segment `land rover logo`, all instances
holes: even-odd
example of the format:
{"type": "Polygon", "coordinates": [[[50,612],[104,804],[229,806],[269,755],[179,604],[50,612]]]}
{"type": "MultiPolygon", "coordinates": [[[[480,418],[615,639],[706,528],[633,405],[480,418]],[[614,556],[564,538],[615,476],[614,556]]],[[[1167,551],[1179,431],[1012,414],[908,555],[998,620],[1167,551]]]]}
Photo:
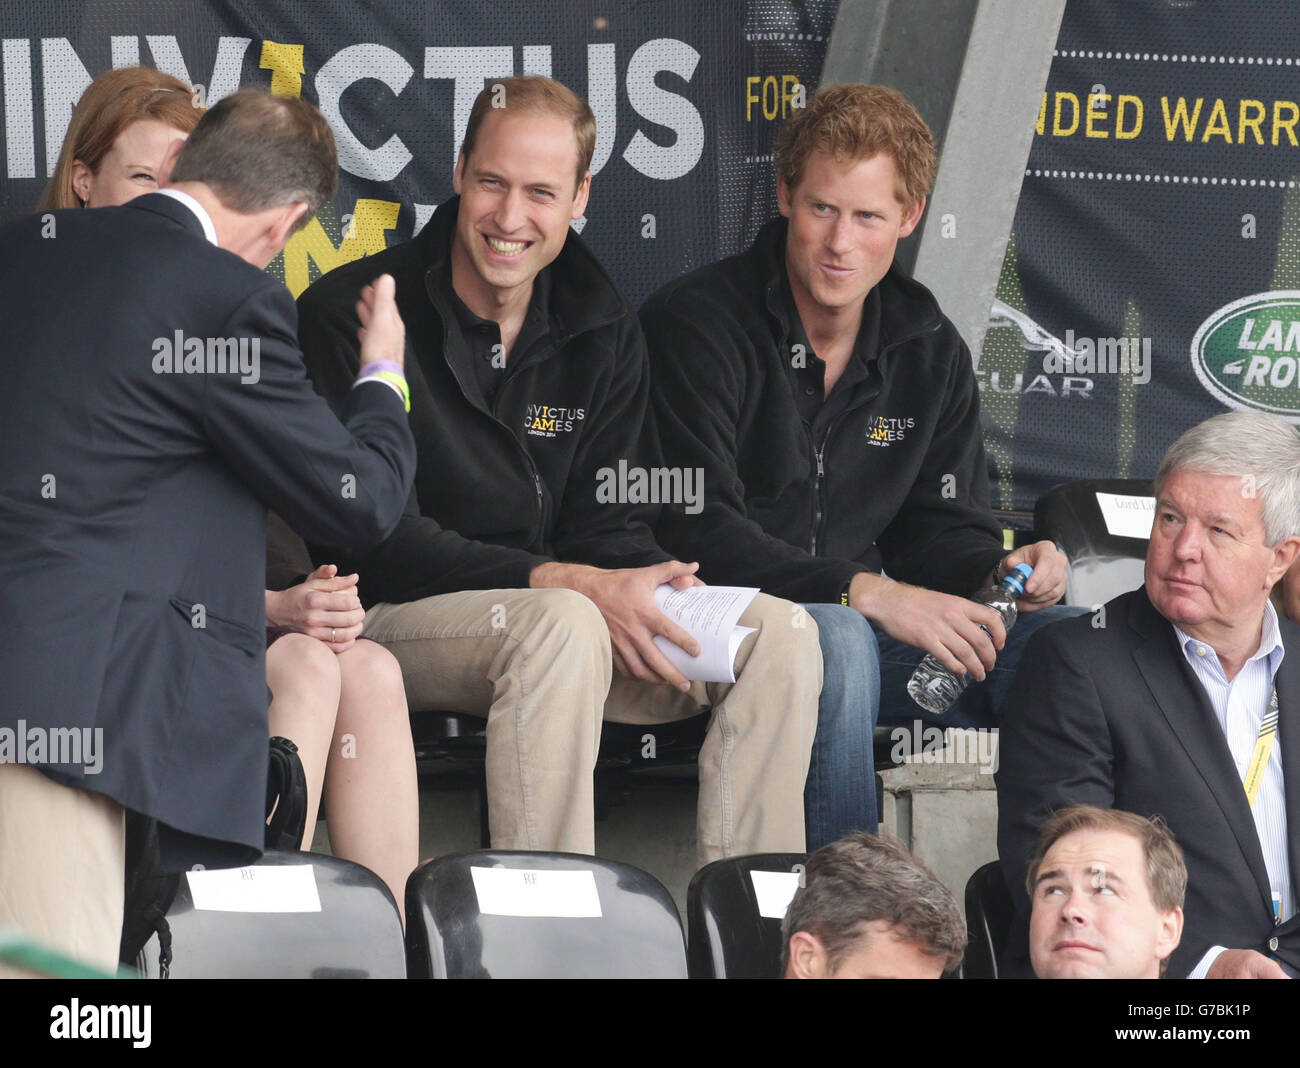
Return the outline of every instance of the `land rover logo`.
{"type": "Polygon", "coordinates": [[[1231,408],[1257,410],[1275,414],[1293,423],[1300,423],[1300,291],[1274,291],[1245,296],[1217,310],[1202,323],[1191,342],[1192,367],[1201,383],[1209,392],[1231,408]]]}

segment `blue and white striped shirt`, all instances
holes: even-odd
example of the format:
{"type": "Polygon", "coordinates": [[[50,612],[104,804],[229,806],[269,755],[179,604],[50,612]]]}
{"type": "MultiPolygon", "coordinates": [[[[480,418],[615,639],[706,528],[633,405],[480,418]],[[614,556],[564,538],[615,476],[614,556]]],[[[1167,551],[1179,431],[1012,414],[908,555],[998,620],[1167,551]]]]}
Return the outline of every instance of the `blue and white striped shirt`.
{"type": "MultiPolygon", "coordinates": [[[[1253,755],[1262,718],[1268,709],[1275,676],[1285,652],[1281,641],[1276,611],[1266,600],[1259,647],[1230,682],[1214,649],[1173,626],[1185,657],[1206,693],[1229,746],[1239,777],[1244,780],[1253,755]]],[[[1296,912],[1296,903],[1289,870],[1288,841],[1281,749],[1275,740],[1256,800],[1251,810],[1273,893],[1281,896],[1280,918],[1284,921],[1296,912]]],[[[1223,947],[1216,947],[1208,952],[1189,977],[1202,978],[1223,947]]]]}

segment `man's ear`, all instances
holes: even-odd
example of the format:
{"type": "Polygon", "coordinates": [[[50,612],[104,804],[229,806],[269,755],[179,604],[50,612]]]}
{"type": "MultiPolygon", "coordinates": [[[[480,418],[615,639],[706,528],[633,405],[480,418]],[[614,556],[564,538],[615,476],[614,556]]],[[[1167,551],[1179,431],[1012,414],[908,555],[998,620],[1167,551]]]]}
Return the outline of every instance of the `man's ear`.
{"type": "Polygon", "coordinates": [[[74,193],[83,205],[89,199],[90,191],[94,176],[89,166],[79,159],[74,159],[71,164],[71,186],[74,193]]]}
{"type": "Polygon", "coordinates": [[[297,222],[309,209],[305,201],[297,201],[282,206],[271,215],[263,232],[265,244],[280,251],[292,236],[297,222]]]}
{"type": "Polygon", "coordinates": [[[904,211],[899,233],[900,238],[904,238],[910,235],[919,223],[928,199],[922,196],[914,205],[904,211]]]}
{"type": "Polygon", "coordinates": [[[583,215],[588,202],[591,183],[591,175],[589,171],[578,186],[571,215],[572,219],[576,220],[583,215]]]}
{"type": "Polygon", "coordinates": [[[823,979],[829,976],[827,965],[828,960],[825,948],[815,935],[804,931],[796,931],[790,937],[788,951],[788,963],[784,978],[807,979],[823,979]]]}
{"type": "Polygon", "coordinates": [[[453,175],[453,192],[459,196],[462,192],[464,169],[465,169],[466,159],[463,148],[458,155],[457,163],[453,175]]]}
{"type": "Polygon", "coordinates": [[[1184,921],[1184,916],[1182,908],[1176,908],[1161,914],[1161,926],[1156,945],[1156,951],[1157,959],[1163,961],[1177,948],[1180,942],[1184,921]]]}
{"type": "Polygon", "coordinates": [[[1274,557],[1267,575],[1269,589],[1289,571],[1300,553],[1300,536],[1292,536],[1281,541],[1272,547],[1274,557]]]}
{"type": "Polygon", "coordinates": [[[789,218],[792,212],[793,196],[793,192],[786,183],[784,177],[778,176],[777,181],[777,193],[778,205],[781,215],[789,218]]]}

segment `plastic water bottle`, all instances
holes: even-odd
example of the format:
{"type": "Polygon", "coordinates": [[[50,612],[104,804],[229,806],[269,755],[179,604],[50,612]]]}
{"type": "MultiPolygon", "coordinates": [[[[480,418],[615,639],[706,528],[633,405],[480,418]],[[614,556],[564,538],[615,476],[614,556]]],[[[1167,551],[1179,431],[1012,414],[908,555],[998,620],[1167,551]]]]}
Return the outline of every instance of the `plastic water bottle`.
{"type": "MultiPolygon", "coordinates": [[[[945,713],[964,691],[972,680],[972,675],[968,672],[955,676],[931,654],[927,654],[914,672],[908,684],[908,693],[919,706],[935,715],[945,713]]],[[[998,584],[981,589],[971,599],[995,609],[1001,617],[1008,633],[1018,617],[1017,599],[1025,592],[1025,586],[1033,570],[1029,564],[1017,564],[998,584]]],[[[981,625],[987,634],[989,630],[981,625]]]]}

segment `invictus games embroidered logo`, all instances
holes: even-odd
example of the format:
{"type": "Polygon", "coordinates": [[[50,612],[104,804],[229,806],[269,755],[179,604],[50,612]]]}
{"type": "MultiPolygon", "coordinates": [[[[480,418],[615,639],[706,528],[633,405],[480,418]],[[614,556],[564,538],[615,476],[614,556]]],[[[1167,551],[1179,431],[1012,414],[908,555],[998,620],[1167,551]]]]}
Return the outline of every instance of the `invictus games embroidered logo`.
{"type": "Polygon", "coordinates": [[[887,447],[895,442],[904,440],[906,431],[912,429],[915,425],[914,418],[892,418],[877,416],[873,422],[869,423],[866,432],[866,440],[868,445],[879,447],[887,447]]]}
{"type": "Polygon", "coordinates": [[[1272,291],[1247,296],[1217,309],[1200,325],[1191,343],[1191,362],[1202,387],[1232,409],[1265,411],[1297,424],[1300,419],[1300,291],[1272,291]]]}
{"type": "Polygon", "coordinates": [[[585,408],[572,408],[535,404],[529,404],[526,409],[524,428],[527,433],[534,436],[553,438],[560,434],[573,431],[575,425],[585,418],[585,408]]]}

